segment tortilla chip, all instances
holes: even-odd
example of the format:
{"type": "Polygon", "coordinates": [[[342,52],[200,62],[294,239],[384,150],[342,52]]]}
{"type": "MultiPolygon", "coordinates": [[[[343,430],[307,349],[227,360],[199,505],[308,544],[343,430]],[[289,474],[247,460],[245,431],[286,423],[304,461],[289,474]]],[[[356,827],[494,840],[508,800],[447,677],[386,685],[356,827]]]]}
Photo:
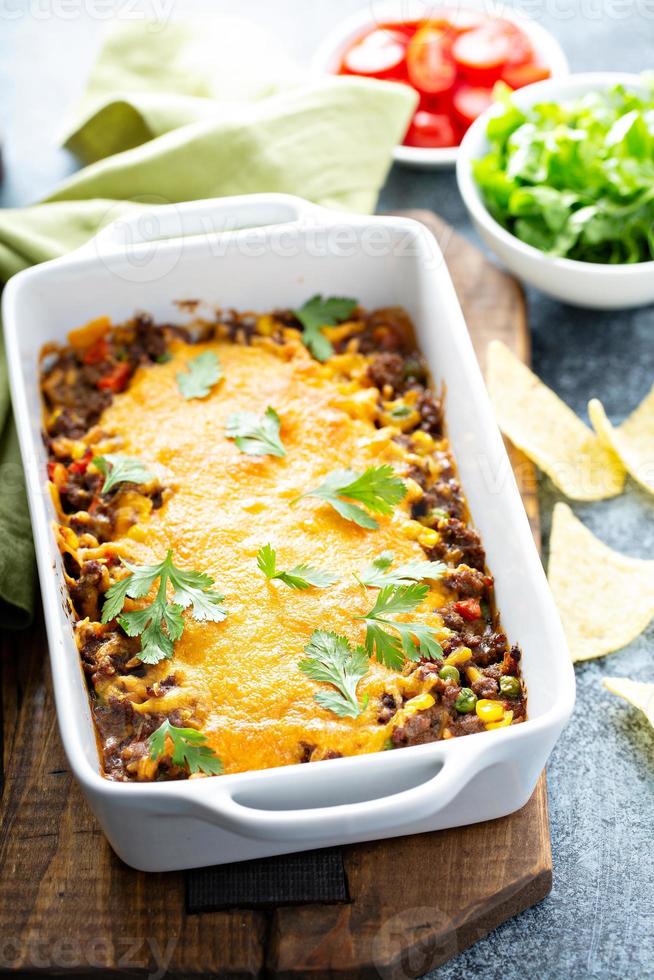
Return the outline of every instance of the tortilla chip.
{"type": "Polygon", "coordinates": [[[548,388],[500,341],[491,341],[488,350],[487,382],[499,426],[504,434],[538,466],[566,496],[574,500],[598,500],[618,495],[624,487],[625,470],[618,456],[599,439],[552,390],[548,388]]]}
{"type": "Polygon", "coordinates": [[[603,444],[618,455],[630,475],[648,491],[654,494],[654,386],[650,392],[630,416],[618,427],[613,426],[607,417],[603,407],[596,398],[589,403],[588,409],[592,425],[603,444]]]}
{"type": "Polygon", "coordinates": [[[654,562],[628,557],[612,550],[596,538],[576,517],[566,504],[558,503],[554,509],[550,545],[548,578],[561,618],[573,661],[582,661],[601,656],[624,647],[643,631],[654,614],[654,562]]]}
{"type": "Polygon", "coordinates": [[[604,686],[611,692],[623,698],[645,714],[650,724],[654,727],[654,683],[647,683],[619,677],[610,677],[603,680],[604,686]]]}

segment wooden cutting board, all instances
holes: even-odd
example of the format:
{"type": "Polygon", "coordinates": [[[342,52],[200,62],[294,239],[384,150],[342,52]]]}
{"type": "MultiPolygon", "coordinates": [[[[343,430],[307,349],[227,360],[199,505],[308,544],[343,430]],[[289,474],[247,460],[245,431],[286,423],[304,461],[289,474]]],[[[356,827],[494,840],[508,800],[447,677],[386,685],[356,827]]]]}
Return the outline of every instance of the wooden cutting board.
{"type": "MultiPolygon", "coordinates": [[[[4,776],[0,801],[0,969],[103,977],[166,970],[165,976],[190,978],[201,975],[247,978],[399,978],[417,977],[460,952],[503,921],[544,898],[550,890],[552,870],[544,774],[531,800],[522,810],[504,819],[452,830],[343,848],[350,903],[279,908],[268,911],[240,911],[185,914],[184,873],[149,875],[128,869],[113,855],[68,770],[57,730],[43,627],[41,622],[28,633],[3,634],[0,658],[1,760],[4,776]]],[[[444,252],[482,367],[488,340],[497,337],[528,361],[529,338],[523,297],[518,285],[430,211],[403,212],[423,222],[435,234],[444,252]]],[[[538,509],[533,468],[523,456],[512,451],[512,459],[535,537],[538,541],[538,509]]]]}

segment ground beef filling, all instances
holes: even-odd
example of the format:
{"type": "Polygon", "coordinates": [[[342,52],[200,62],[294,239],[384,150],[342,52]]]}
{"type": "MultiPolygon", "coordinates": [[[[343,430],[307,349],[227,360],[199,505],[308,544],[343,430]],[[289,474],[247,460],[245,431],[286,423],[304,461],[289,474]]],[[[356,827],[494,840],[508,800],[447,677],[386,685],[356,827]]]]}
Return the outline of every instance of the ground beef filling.
{"type": "MultiPolygon", "coordinates": [[[[407,474],[418,489],[410,507],[411,518],[433,532],[433,541],[424,547],[426,558],[447,564],[443,581],[452,598],[438,612],[448,633],[442,644],[444,658],[464,648],[470,655],[460,669],[459,681],[441,676],[442,662],[408,663],[404,675],[417,680],[433,699],[433,704],[408,716],[401,724],[391,724],[410,698],[387,691],[377,705],[377,723],[390,726],[389,749],[484,731],[485,725],[475,712],[459,710],[461,692],[467,688],[476,698],[501,702],[516,722],[526,718],[526,697],[521,682],[510,698],[503,693],[503,678],[520,678],[520,649],[509,645],[495,611],[492,580],[478,532],[470,525],[465,498],[445,436],[443,398],[430,389],[425,364],[415,345],[412,326],[404,310],[390,309],[353,313],[353,329],[342,332],[333,342],[337,355],[352,351],[369,357],[364,383],[377,390],[381,427],[384,403],[406,399],[413,420],[393,437],[415,460],[407,474]],[[419,441],[429,435],[436,444],[428,459],[420,456],[419,441]]],[[[124,485],[103,495],[103,477],[90,465],[90,451],[80,457],[74,442],[86,439],[117,392],[125,390],[138,366],[166,360],[169,343],[178,337],[189,343],[221,339],[249,346],[260,332],[261,318],[252,313],[221,309],[213,321],[204,319],[188,327],[156,324],[144,314],[101,335],[90,344],[50,350],[43,362],[42,386],[46,412],[45,440],[49,456],[49,475],[58,492],[63,521],[88,547],[109,545],[114,536],[121,492],[134,491],[148,496],[153,510],[163,505],[165,488],[124,485]]],[[[106,775],[112,779],[131,780],[148,754],[147,739],[167,717],[172,724],[185,724],[181,715],[139,712],[129,700],[111,697],[104,701],[97,693],[108,679],[122,675],[143,676],[143,667],[137,657],[141,641],[127,637],[116,623],[100,625],[103,597],[112,580],[111,567],[119,560],[108,551],[101,557],[79,562],[65,551],[64,562],[73,609],[79,620],[78,640],[82,664],[89,682],[106,775]]],[[[278,310],[266,316],[266,337],[283,344],[290,330],[301,331],[302,326],[292,310],[278,310]]],[[[303,741],[298,746],[298,763],[336,757],[340,754],[303,741]]],[[[149,698],[158,698],[177,684],[173,673],[147,690],[149,698]]],[[[187,774],[164,759],[155,778],[184,779],[187,774]]]]}

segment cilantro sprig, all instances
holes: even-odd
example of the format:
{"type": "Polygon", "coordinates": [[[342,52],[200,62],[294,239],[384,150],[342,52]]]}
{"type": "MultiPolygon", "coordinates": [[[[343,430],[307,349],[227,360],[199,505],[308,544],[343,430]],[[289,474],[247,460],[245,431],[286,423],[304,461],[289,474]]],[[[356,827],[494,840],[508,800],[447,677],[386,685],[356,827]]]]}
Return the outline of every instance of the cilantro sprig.
{"type": "Polygon", "coordinates": [[[116,619],[127,635],[141,637],[141,649],[136,655],[143,663],[154,664],[173,656],[175,642],[182,636],[184,628],[183,609],[190,607],[193,618],[199,621],[223,622],[227,614],[221,604],[225,598],[211,587],[214,580],[206,573],[179,568],[174,564],[170,549],[164,560],[156,564],[139,566],[123,561],[130,574],[112,585],[106,592],[101,619],[102,624],[116,619]],[[160,579],[154,601],[140,609],[122,612],[126,598],[138,599],[144,597],[150,590],[156,579],[160,579]],[[168,584],[173,588],[172,602],[168,597],[168,584]]]}
{"type": "Polygon", "coordinates": [[[336,690],[320,690],[314,696],[316,703],[340,717],[358,717],[365,708],[368,702],[367,696],[360,704],[356,693],[357,685],[369,669],[369,659],[365,649],[361,646],[351,647],[347,638],[329,631],[315,630],[305,648],[306,658],[299,663],[299,669],[310,678],[316,681],[331,684],[336,690]]]}
{"type": "Polygon", "coordinates": [[[371,588],[383,588],[388,585],[406,585],[415,582],[420,582],[426,579],[433,580],[440,579],[447,570],[447,566],[439,561],[415,560],[400,564],[394,569],[390,569],[394,559],[394,553],[390,551],[384,551],[376,558],[372,562],[359,577],[359,581],[364,585],[371,588]]]}
{"type": "Polygon", "coordinates": [[[158,760],[167,754],[167,739],[171,741],[172,747],[171,759],[174,765],[187,768],[191,774],[202,773],[209,775],[217,775],[223,772],[222,761],[206,743],[207,739],[204,734],[194,729],[174,726],[166,719],[158,729],[150,735],[147,739],[151,760],[158,760]]]}
{"type": "Polygon", "coordinates": [[[151,482],[156,476],[148,471],[141,461],[136,458],[121,454],[113,453],[93,457],[92,462],[105,477],[101,491],[103,495],[107,494],[119,484],[126,482],[139,484],[151,482]]]}
{"type": "Polygon", "coordinates": [[[226,428],[227,437],[234,440],[240,451],[249,455],[271,455],[282,458],[287,454],[280,436],[281,420],[275,409],[269,406],[261,417],[251,412],[245,411],[231,414],[227,419],[226,428]]]}
{"type": "Polygon", "coordinates": [[[412,661],[416,661],[422,657],[429,659],[439,659],[444,655],[441,647],[434,637],[434,629],[423,622],[404,622],[388,619],[389,615],[411,613],[423,602],[429,590],[426,584],[413,583],[406,585],[387,585],[381,589],[371,610],[363,616],[357,617],[366,623],[365,647],[370,656],[375,655],[377,659],[388,667],[396,670],[401,668],[405,657],[412,661]],[[397,636],[389,633],[388,629],[396,630],[397,636]]]}
{"type": "Polygon", "coordinates": [[[370,467],[360,474],[347,470],[334,471],[316,488],[306,492],[295,500],[311,496],[325,500],[343,517],[366,529],[378,529],[378,522],[363,509],[351,501],[357,501],[374,513],[386,515],[392,513],[393,507],[403,499],[407,491],[406,485],[395,473],[389,464],[370,467]]]}
{"type": "Polygon", "coordinates": [[[325,588],[337,581],[337,577],[327,571],[321,570],[304,563],[299,564],[287,571],[281,571],[276,568],[277,555],[276,551],[269,543],[261,547],[257,555],[257,566],[269,580],[276,579],[283,582],[292,589],[305,590],[311,587],[325,588]]]}
{"type": "Polygon", "coordinates": [[[205,351],[187,362],[187,371],[181,371],[176,374],[176,378],[179,389],[185,399],[204,398],[209,394],[212,388],[223,376],[221,364],[216,354],[211,351],[205,351]]]}
{"type": "Polygon", "coordinates": [[[326,326],[333,326],[348,319],[358,305],[356,299],[336,297],[323,298],[321,294],[315,294],[299,308],[292,311],[303,326],[302,342],[318,361],[324,361],[334,354],[333,344],[322,334],[322,328],[326,326]]]}

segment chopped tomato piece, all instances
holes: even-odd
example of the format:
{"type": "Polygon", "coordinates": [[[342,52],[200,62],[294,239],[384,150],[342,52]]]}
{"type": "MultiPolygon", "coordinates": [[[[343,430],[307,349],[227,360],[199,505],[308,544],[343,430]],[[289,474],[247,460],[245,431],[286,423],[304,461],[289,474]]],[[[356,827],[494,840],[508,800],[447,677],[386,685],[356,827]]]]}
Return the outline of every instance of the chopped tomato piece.
{"type": "Polygon", "coordinates": [[[473,598],[471,598],[454,603],[454,609],[464,620],[471,622],[480,618],[481,616],[481,609],[479,601],[473,598]]]}
{"type": "Polygon", "coordinates": [[[458,138],[451,120],[449,116],[443,113],[433,113],[428,111],[418,110],[415,114],[404,141],[406,145],[425,148],[442,147],[451,147],[458,144],[458,138]]]}
{"type": "Polygon", "coordinates": [[[453,87],[456,77],[456,68],[449,55],[449,43],[442,31],[426,23],[413,37],[409,43],[406,54],[408,77],[412,85],[421,92],[429,95],[440,94],[448,91],[453,87]]]}
{"type": "Polygon", "coordinates": [[[131,374],[131,364],[124,362],[117,364],[109,373],[101,377],[97,382],[97,387],[103,390],[107,390],[116,393],[124,389],[131,374]]]}
{"type": "Polygon", "coordinates": [[[487,108],[492,104],[492,89],[462,85],[455,93],[453,99],[453,107],[459,119],[466,128],[487,108]]]}
{"type": "Polygon", "coordinates": [[[87,449],[83,456],[78,460],[72,462],[68,467],[69,473],[76,474],[81,474],[85,473],[92,458],[92,453],[90,449],[87,449]]]}
{"type": "Polygon", "coordinates": [[[392,30],[377,29],[367,35],[346,52],[343,61],[342,69],[347,73],[381,78],[398,77],[403,76],[403,66],[405,55],[406,36],[392,30]]]}
{"type": "Polygon", "coordinates": [[[520,65],[507,65],[503,70],[501,77],[503,81],[513,89],[517,89],[530,84],[548,79],[551,73],[549,69],[543,66],[531,63],[520,65]]]}
{"type": "Polygon", "coordinates": [[[461,34],[454,42],[452,49],[452,56],[457,64],[465,74],[468,79],[479,84],[489,84],[498,79],[504,66],[511,54],[511,41],[505,33],[495,31],[485,27],[461,34]]]}
{"type": "Polygon", "coordinates": [[[106,359],[109,352],[109,344],[105,337],[99,337],[84,353],[82,359],[85,365],[94,365],[102,362],[106,359]]]}

